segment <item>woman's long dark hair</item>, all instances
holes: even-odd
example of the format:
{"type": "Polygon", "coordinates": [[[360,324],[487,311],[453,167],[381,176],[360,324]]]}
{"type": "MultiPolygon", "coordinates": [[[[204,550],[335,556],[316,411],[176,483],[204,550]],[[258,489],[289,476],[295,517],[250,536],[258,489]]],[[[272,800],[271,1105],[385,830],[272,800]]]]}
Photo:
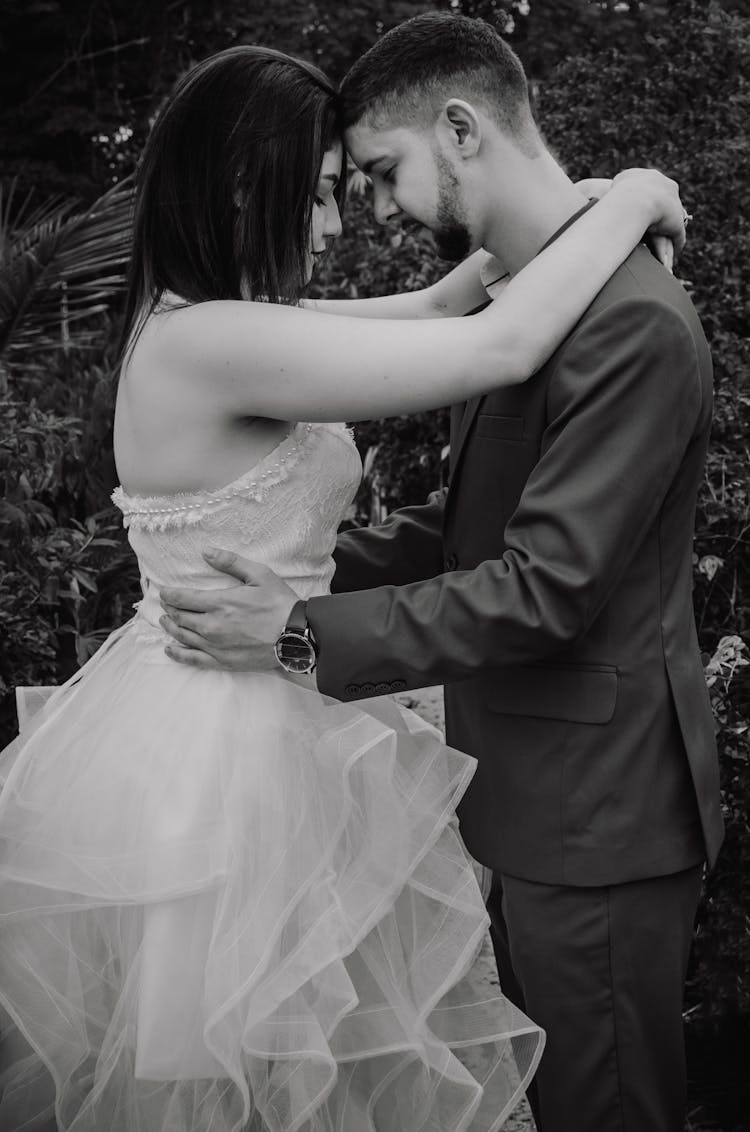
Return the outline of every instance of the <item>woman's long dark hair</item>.
{"type": "MultiPolygon", "coordinates": [[[[137,175],[133,245],[120,358],[163,293],[169,290],[189,303],[256,296],[277,302],[296,302],[304,286],[313,202],[323,156],[341,134],[335,88],[316,66],[269,48],[248,45],[230,48],[194,66],[178,83],[158,115],[142,155],[137,175]]],[[[341,201],[346,181],[343,171],[337,192],[341,201]]]]}

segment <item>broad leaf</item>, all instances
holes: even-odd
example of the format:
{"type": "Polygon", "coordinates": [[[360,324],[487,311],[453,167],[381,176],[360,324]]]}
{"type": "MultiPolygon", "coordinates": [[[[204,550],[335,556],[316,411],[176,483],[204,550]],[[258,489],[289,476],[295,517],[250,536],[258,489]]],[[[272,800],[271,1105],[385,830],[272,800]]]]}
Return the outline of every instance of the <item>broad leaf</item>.
{"type": "Polygon", "coordinates": [[[123,289],[131,242],[132,186],[125,181],[107,192],[84,211],[72,201],[58,198],[33,206],[29,196],[19,206],[14,198],[14,186],[0,191],[0,358],[7,367],[31,354],[58,347],[68,350],[74,332],[76,346],[85,345],[96,333],[85,321],[106,311],[113,297],[123,289]]]}

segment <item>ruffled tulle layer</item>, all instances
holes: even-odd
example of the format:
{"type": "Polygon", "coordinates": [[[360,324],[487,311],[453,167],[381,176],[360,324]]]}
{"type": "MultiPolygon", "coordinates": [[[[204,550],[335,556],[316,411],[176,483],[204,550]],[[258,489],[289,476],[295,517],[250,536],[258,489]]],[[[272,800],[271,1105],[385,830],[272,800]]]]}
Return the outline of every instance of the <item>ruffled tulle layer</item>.
{"type": "Polygon", "coordinates": [[[437,732],[387,699],[344,706],[279,675],[198,671],[167,660],[161,642],[142,635],[138,617],[91,661],[80,678],[56,694],[4,756],[6,781],[0,801],[0,999],[28,1047],[4,1075],[1,1128],[30,1128],[54,1096],[60,1132],[334,1132],[450,1132],[497,1129],[514,1106],[541,1053],[542,1033],[501,995],[484,1001],[466,978],[486,929],[486,916],[470,862],[458,835],[453,811],[473,772],[473,760],[445,746],[437,732]]]}

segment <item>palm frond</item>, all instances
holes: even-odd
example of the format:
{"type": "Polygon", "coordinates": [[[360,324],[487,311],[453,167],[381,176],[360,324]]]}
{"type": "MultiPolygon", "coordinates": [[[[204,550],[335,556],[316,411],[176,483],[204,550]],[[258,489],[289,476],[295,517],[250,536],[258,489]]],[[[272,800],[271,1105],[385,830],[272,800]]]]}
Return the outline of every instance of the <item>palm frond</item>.
{"type": "Polygon", "coordinates": [[[0,185],[0,360],[10,365],[22,351],[24,356],[56,346],[68,347],[73,327],[77,344],[83,344],[93,331],[79,329],[79,323],[105,311],[115,296],[123,289],[131,242],[132,186],[124,181],[105,193],[87,209],[81,211],[76,202],[57,197],[35,205],[29,196],[18,205],[14,200],[14,184],[4,191],[0,185]]]}

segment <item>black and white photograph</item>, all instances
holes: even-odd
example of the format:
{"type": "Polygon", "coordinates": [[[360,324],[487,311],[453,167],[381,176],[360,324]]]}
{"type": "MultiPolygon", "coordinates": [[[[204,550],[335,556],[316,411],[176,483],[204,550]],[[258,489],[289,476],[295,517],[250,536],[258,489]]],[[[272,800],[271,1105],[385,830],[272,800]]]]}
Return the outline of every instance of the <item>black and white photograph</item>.
{"type": "Polygon", "coordinates": [[[0,0],[0,1132],[750,1132],[750,0],[0,0]]]}

